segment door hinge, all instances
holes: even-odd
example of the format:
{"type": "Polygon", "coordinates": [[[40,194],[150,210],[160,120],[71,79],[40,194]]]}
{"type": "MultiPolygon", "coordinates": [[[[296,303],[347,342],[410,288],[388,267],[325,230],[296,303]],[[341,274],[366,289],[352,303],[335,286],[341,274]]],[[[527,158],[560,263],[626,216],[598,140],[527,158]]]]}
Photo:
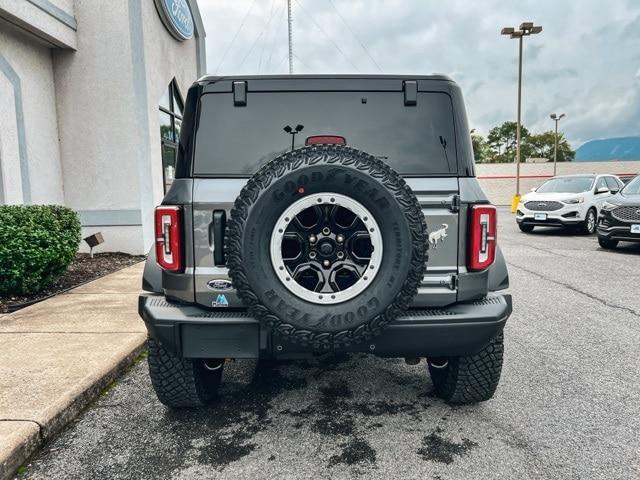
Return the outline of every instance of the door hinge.
{"type": "Polygon", "coordinates": [[[455,193],[452,197],[450,208],[450,211],[455,213],[459,212],[461,204],[461,202],[460,195],[456,194],[455,193]]]}

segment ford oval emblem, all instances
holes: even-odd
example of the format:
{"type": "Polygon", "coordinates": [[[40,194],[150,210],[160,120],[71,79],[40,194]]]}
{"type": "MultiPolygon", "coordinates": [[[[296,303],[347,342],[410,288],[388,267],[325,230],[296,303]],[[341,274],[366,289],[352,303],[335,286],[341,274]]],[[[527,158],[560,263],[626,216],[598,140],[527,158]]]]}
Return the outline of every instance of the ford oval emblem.
{"type": "Polygon", "coordinates": [[[192,39],[194,32],[194,22],[190,8],[186,0],[155,0],[156,7],[161,19],[170,33],[178,40],[182,41],[192,39]]]}
{"type": "Polygon", "coordinates": [[[211,290],[217,292],[222,292],[231,290],[233,287],[231,281],[223,279],[215,279],[207,282],[207,287],[211,290]]]}

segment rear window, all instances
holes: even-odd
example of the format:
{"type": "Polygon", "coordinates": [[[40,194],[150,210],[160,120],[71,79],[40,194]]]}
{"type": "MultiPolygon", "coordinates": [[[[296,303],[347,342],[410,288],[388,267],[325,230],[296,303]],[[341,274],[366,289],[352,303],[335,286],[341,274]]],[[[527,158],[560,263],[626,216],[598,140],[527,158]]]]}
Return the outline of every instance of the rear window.
{"type": "Polygon", "coordinates": [[[251,175],[267,162],[284,153],[294,148],[304,147],[307,137],[322,135],[335,135],[345,137],[347,145],[369,153],[383,160],[400,173],[406,175],[448,175],[457,173],[453,110],[450,97],[443,92],[418,93],[417,106],[404,106],[404,92],[250,92],[245,107],[235,107],[230,93],[211,93],[202,96],[199,124],[196,136],[196,151],[194,161],[194,175],[251,175]],[[294,132],[299,125],[304,128],[294,136],[283,129],[289,125],[294,132]]]}

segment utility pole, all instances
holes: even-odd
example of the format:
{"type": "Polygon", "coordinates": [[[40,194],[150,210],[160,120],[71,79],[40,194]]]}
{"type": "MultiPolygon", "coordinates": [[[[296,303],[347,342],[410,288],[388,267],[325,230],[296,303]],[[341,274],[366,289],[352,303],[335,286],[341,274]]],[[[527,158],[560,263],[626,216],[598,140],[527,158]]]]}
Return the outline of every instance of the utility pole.
{"type": "Polygon", "coordinates": [[[556,176],[557,172],[557,162],[558,140],[558,123],[565,115],[564,113],[559,115],[558,115],[554,113],[550,115],[550,118],[555,121],[555,135],[554,158],[554,170],[553,175],[556,176]]]}
{"type": "Polygon", "coordinates": [[[512,213],[514,213],[520,198],[520,166],[521,160],[520,156],[521,152],[521,106],[522,82],[523,37],[533,34],[538,34],[542,32],[542,26],[534,26],[533,22],[523,22],[517,30],[513,27],[504,27],[501,31],[501,35],[507,35],[512,39],[519,39],[518,60],[518,82],[517,105],[517,120],[516,143],[516,193],[512,200],[512,213]]]}
{"type": "Polygon", "coordinates": [[[292,7],[291,0],[287,0],[288,6],[288,37],[289,59],[289,74],[293,74],[293,44],[292,21],[292,7]]]}

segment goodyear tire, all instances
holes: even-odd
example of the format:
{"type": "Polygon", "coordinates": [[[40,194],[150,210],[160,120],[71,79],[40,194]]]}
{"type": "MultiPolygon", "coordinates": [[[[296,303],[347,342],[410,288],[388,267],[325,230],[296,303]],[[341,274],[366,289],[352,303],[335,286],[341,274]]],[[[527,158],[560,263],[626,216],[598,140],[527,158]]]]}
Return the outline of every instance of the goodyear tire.
{"type": "Polygon", "coordinates": [[[403,179],[387,165],[369,154],[345,146],[323,145],[297,149],[271,161],[250,179],[236,200],[226,232],[225,249],[230,276],[238,294],[253,316],[286,340],[323,349],[338,348],[369,339],[378,334],[408,306],[415,295],[425,269],[427,243],[426,224],[418,200],[403,179]]]}
{"type": "Polygon", "coordinates": [[[457,357],[429,359],[428,366],[436,395],[451,404],[472,404],[486,401],[492,398],[498,386],[502,370],[504,349],[503,332],[495,337],[480,351],[472,355],[457,357]]]}

